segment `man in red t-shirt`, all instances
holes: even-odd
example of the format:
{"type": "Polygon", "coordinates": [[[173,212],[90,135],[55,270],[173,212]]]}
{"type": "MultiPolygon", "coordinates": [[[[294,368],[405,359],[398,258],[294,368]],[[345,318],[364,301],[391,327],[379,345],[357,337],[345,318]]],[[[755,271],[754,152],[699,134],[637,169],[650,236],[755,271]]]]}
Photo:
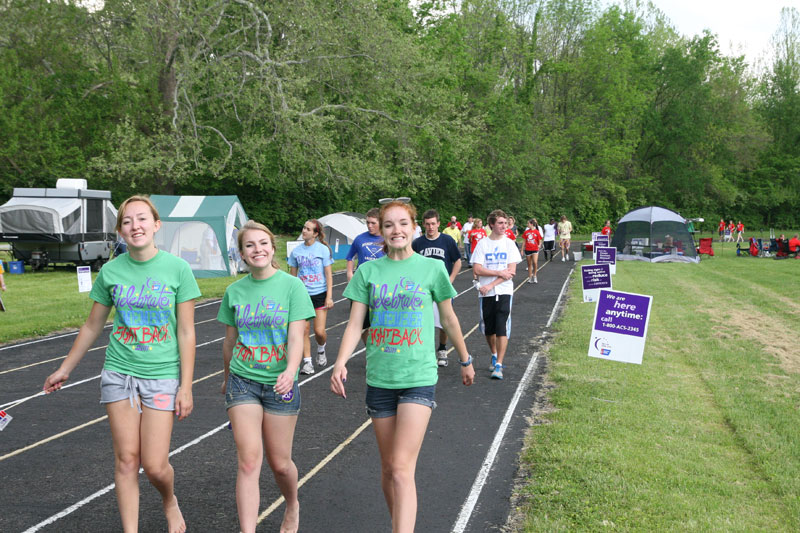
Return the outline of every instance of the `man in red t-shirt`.
{"type": "Polygon", "coordinates": [[[461,223],[457,221],[457,216],[453,215],[447,225],[449,227],[454,226],[458,228],[461,231],[462,227],[461,223]]]}
{"type": "Polygon", "coordinates": [[[718,227],[719,233],[720,242],[722,242],[724,236],[726,224],[725,225],[724,219],[721,219],[718,227]]]}
{"type": "Polygon", "coordinates": [[[529,219],[527,229],[523,232],[524,244],[524,253],[527,261],[528,269],[528,283],[538,283],[537,277],[538,267],[538,255],[540,242],[542,241],[542,234],[537,221],[534,219],[529,219]]]}
{"type": "MultiPolygon", "coordinates": [[[[471,255],[474,251],[476,246],[479,241],[487,236],[487,234],[482,224],[482,219],[476,218],[473,223],[473,229],[468,232],[468,236],[470,245],[470,265],[471,263],[471,255]]],[[[473,281],[478,280],[473,270],[473,281]]]]}

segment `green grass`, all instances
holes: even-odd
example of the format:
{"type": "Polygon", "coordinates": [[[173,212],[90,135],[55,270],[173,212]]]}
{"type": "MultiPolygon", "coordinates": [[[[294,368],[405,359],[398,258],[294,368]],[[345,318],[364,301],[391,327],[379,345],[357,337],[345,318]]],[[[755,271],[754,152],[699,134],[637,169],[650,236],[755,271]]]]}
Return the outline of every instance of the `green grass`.
{"type": "Polygon", "coordinates": [[[527,484],[521,489],[524,531],[797,531],[800,527],[800,358],[797,337],[800,309],[796,296],[800,260],[737,258],[731,254],[703,260],[699,265],[619,262],[613,286],[617,290],[653,295],[653,308],[642,366],[598,360],[587,356],[594,304],[581,303],[578,275],[572,280],[570,298],[549,353],[550,409],[536,416],[546,422],[531,429],[521,462],[528,472],[527,484]]]}
{"type": "MultiPolygon", "coordinates": [[[[41,272],[33,272],[27,269],[23,275],[4,274],[8,290],[1,295],[7,308],[5,313],[0,314],[0,343],[44,335],[60,330],[80,327],[88,316],[92,303],[87,293],[78,293],[77,275],[74,267],[60,267],[54,270],[48,270],[41,272]]],[[[197,279],[203,299],[221,298],[227,286],[235,280],[231,277],[197,279]]],[[[276,259],[281,269],[288,271],[286,260],[286,241],[295,237],[277,235],[276,240],[276,259]]],[[[333,263],[334,271],[346,268],[346,261],[340,260],[333,263]]]]}

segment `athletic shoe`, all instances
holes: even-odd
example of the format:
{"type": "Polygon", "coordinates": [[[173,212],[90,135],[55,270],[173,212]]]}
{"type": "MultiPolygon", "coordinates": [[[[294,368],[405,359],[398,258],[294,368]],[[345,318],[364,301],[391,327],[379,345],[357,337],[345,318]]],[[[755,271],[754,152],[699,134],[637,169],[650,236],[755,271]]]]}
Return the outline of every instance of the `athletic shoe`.
{"type": "Polygon", "coordinates": [[[537,277],[535,275],[533,278],[533,283],[538,283],[537,277]]]}
{"type": "Polygon", "coordinates": [[[437,351],[437,365],[441,367],[445,367],[448,366],[447,351],[445,350],[441,350],[437,351]]]}
{"type": "Polygon", "coordinates": [[[503,369],[502,371],[503,366],[499,364],[496,364],[493,371],[492,370],[491,378],[493,379],[497,379],[502,380],[503,378],[503,369]]]}
{"type": "Polygon", "coordinates": [[[309,375],[314,374],[315,370],[314,371],[313,363],[309,360],[304,360],[301,366],[300,371],[301,374],[309,375]]]}
{"type": "Polygon", "coordinates": [[[327,365],[327,361],[325,349],[321,349],[321,350],[318,349],[317,357],[316,360],[317,366],[324,367],[327,365]]]}
{"type": "Polygon", "coordinates": [[[491,359],[490,366],[489,370],[492,371],[494,370],[497,364],[497,358],[495,355],[491,355],[491,359]]]}
{"type": "Polygon", "coordinates": [[[532,284],[533,282],[533,278],[529,277],[527,281],[527,283],[532,284]]]}
{"type": "Polygon", "coordinates": [[[564,257],[562,254],[562,258],[561,261],[564,262],[566,261],[565,255],[564,257]]]}

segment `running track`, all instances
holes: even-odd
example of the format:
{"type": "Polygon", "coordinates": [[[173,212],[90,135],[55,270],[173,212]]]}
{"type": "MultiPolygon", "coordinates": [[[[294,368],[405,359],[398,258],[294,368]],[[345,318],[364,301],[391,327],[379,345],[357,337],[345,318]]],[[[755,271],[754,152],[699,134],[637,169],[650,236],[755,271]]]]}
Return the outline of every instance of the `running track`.
{"type": "MultiPolygon", "coordinates": [[[[471,288],[471,271],[465,268],[454,283],[459,294],[454,303],[468,347],[476,362],[476,383],[469,388],[462,386],[455,352],[450,352],[450,366],[438,370],[437,403],[416,468],[419,500],[417,532],[471,532],[500,531],[508,516],[517,462],[544,359],[537,351],[559,309],[573,262],[553,261],[540,265],[539,285],[526,284],[524,262],[518,266],[512,315],[512,329],[503,382],[489,379],[487,346],[478,329],[477,292],[471,288]]],[[[99,379],[107,333],[102,336],[70,377],[70,387],[50,396],[37,395],[46,376],[56,368],[74,340],[74,332],[0,347],[0,407],[15,418],[0,435],[0,532],[56,531],[61,532],[116,531],[120,529],[113,488],[113,454],[104,409],[99,404],[99,379]]],[[[297,425],[293,455],[300,474],[301,532],[362,532],[389,531],[391,527],[379,484],[379,459],[373,433],[364,409],[364,355],[361,349],[349,363],[348,398],[343,400],[329,392],[329,367],[311,376],[300,376],[303,407],[297,425]]],[[[238,532],[234,488],[236,469],[235,449],[219,388],[221,381],[221,341],[225,328],[215,320],[219,300],[199,303],[196,311],[197,351],[194,392],[195,410],[188,419],[174,425],[171,460],[176,472],[176,490],[189,531],[238,532]]],[[[277,531],[283,513],[282,500],[265,462],[261,485],[261,531],[277,531]]],[[[328,315],[328,358],[333,363],[350,306],[341,297],[345,284],[344,274],[334,275],[334,308],[328,315]]],[[[157,493],[141,475],[140,528],[142,532],[164,531],[166,526],[157,493]]]]}

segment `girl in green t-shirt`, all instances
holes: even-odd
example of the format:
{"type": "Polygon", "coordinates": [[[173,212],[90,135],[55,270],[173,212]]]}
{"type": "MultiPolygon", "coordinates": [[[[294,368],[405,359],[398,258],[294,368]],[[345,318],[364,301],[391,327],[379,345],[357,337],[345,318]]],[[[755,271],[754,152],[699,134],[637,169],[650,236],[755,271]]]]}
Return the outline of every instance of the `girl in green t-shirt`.
{"type": "Polygon", "coordinates": [[[303,281],[278,269],[274,262],[275,242],[273,234],[265,226],[249,220],[238,234],[239,250],[251,273],[230,285],[226,290],[217,318],[227,326],[223,347],[224,380],[222,387],[237,449],[238,466],[236,488],[236,499],[241,532],[255,533],[260,502],[259,481],[262,460],[265,453],[277,484],[287,504],[280,531],[298,531],[299,523],[298,472],[291,456],[295,428],[300,407],[300,394],[297,377],[302,355],[307,320],[316,315],[303,281]]]}
{"type": "Polygon", "coordinates": [[[174,472],[168,458],[174,415],[183,421],[193,410],[192,386],[195,355],[194,303],[201,294],[187,262],[155,248],[154,235],[162,226],[157,210],[148,197],[134,196],[124,201],[119,209],[116,230],[126,243],[128,251],[103,266],[90,295],[95,302],[71,349],[57,371],[46,379],[43,389],[47,394],[59,390],[103,330],[112,307],[117,308],[101,380],[101,401],[107,410],[115,455],[115,486],[123,531],[136,531],[138,527],[139,495],[138,469],[141,464],[150,481],[160,493],[170,533],[182,533],[187,529],[174,493],[174,472]]]}
{"type": "Polygon", "coordinates": [[[370,325],[366,339],[367,377],[367,409],[372,421],[381,458],[382,489],[393,521],[393,531],[410,532],[414,530],[417,506],[416,488],[414,478],[416,462],[435,402],[435,386],[437,374],[432,305],[438,305],[442,325],[460,356],[462,381],[466,385],[472,385],[474,370],[450,299],[456,295],[442,261],[417,255],[412,249],[416,212],[412,205],[397,200],[382,206],[379,217],[379,225],[384,241],[385,257],[361,265],[343,293],[352,300],[350,316],[331,377],[331,390],[345,398],[346,364],[357,345],[365,316],[370,312],[370,325]]]}

